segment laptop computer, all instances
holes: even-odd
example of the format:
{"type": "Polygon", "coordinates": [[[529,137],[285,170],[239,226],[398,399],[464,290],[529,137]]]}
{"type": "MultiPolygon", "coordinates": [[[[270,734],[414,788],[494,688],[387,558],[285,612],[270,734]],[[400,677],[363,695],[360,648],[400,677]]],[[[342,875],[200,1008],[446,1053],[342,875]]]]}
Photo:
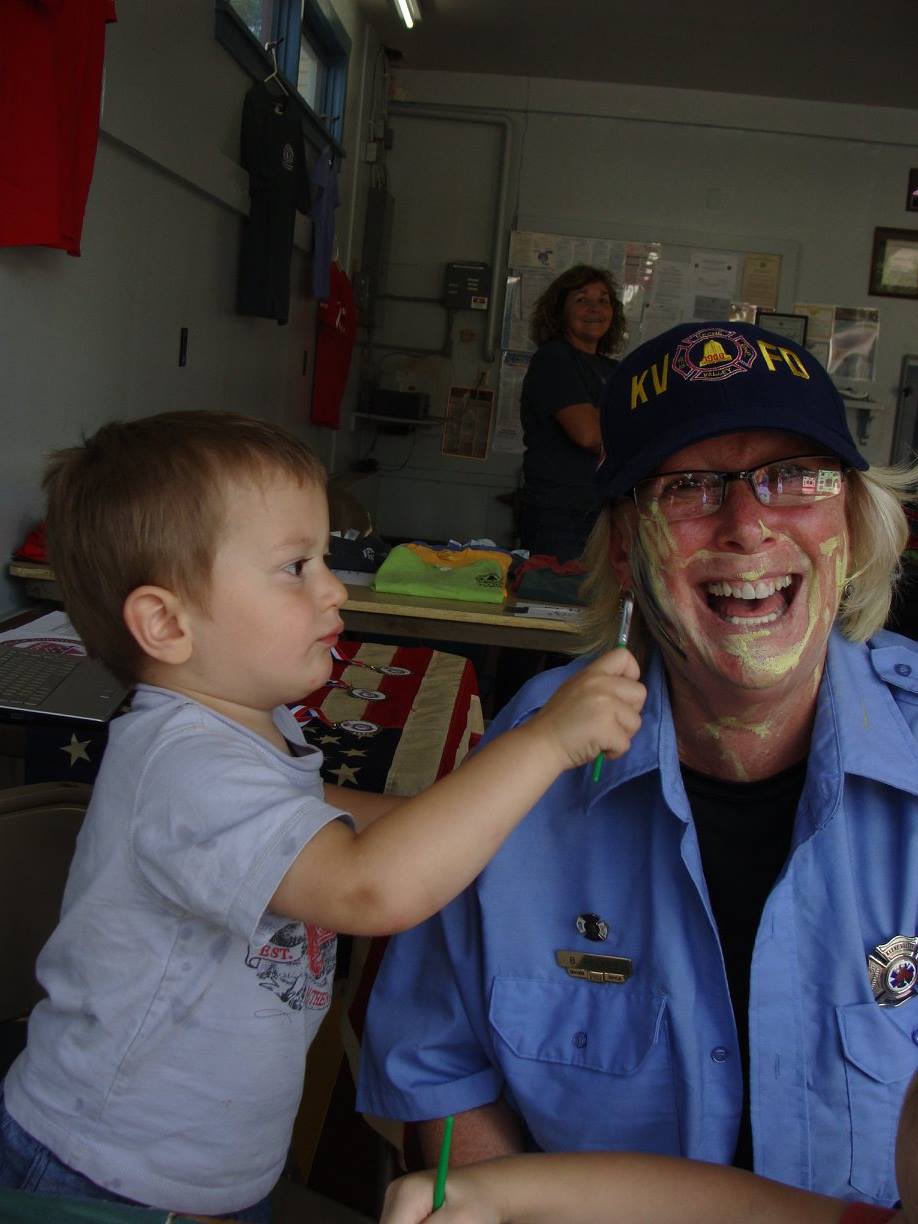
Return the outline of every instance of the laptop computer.
{"type": "Polygon", "coordinates": [[[103,664],[82,654],[31,649],[10,644],[0,644],[0,714],[16,718],[39,717],[57,717],[105,723],[115,712],[129,691],[103,664]]]}

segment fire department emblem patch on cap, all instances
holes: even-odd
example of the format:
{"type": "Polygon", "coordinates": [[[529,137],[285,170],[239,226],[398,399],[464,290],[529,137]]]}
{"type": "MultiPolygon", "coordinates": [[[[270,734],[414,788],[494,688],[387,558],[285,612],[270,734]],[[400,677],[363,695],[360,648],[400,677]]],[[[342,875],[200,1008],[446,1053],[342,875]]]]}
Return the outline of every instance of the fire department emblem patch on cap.
{"type": "Polygon", "coordinates": [[[918,992],[918,937],[898,935],[885,944],[879,945],[869,955],[867,961],[868,974],[877,1003],[881,1006],[896,1006],[904,1002],[918,992]]]}
{"type": "Polygon", "coordinates": [[[719,381],[749,371],[756,359],[756,351],[741,333],[718,327],[701,329],[684,338],[678,345],[672,359],[672,370],[687,381],[719,381]]]}

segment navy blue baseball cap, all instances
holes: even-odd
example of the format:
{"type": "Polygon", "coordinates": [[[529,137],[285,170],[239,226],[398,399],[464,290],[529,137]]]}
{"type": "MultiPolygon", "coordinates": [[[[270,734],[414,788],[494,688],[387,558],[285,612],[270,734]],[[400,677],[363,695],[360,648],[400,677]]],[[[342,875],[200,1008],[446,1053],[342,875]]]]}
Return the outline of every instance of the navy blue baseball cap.
{"type": "Polygon", "coordinates": [[[816,454],[824,449],[859,471],[870,466],[859,452],[848,428],[844,401],[823,366],[808,350],[788,339],[743,322],[698,322],[678,325],[639,346],[622,360],[607,381],[600,404],[603,452],[596,470],[596,488],[604,500],[622,495],[657,469],[669,455],[695,442],[732,432],[769,429],[797,433],[813,440],[816,454]]]}

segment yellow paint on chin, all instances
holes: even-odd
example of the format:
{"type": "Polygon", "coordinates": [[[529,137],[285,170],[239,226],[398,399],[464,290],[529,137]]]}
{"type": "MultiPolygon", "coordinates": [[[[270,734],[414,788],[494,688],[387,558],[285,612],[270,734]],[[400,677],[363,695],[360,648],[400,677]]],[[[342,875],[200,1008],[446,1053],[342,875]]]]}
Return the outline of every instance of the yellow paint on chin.
{"type": "Polygon", "coordinates": [[[739,634],[725,639],[724,649],[741,660],[744,666],[752,673],[767,673],[778,679],[797,666],[820,620],[819,595],[818,582],[812,581],[809,586],[807,627],[800,641],[784,652],[769,656],[756,646],[762,644],[761,639],[772,636],[767,628],[739,634]]]}

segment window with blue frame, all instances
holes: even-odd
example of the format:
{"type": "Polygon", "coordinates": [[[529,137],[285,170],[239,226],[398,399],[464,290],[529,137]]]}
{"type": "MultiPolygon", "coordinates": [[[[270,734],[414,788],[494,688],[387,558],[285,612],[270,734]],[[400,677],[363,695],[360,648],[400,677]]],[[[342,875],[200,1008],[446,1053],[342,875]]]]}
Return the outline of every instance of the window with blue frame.
{"type": "Polygon", "coordinates": [[[266,44],[274,44],[278,71],[287,87],[302,103],[309,141],[317,147],[328,142],[340,155],[344,152],[340,142],[342,138],[350,39],[327,0],[232,0],[215,0],[216,37],[255,79],[267,77],[273,70],[273,62],[266,44]]]}

